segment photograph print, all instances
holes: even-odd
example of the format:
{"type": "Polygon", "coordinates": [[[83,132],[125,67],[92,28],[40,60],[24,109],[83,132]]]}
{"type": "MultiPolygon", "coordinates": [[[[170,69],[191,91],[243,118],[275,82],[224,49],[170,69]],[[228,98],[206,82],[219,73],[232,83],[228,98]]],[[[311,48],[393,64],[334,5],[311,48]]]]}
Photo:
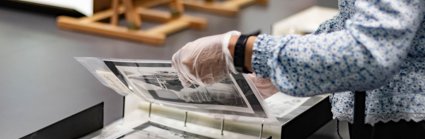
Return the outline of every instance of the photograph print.
{"type": "Polygon", "coordinates": [[[108,67],[120,80],[124,84],[134,93],[142,98],[151,102],[158,103],[170,106],[189,109],[190,110],[202,111],[207,110],[208,112],[257,117],[268,117],[264,110],[253,91],[248,84],[242,74],[236,75],[230,75],[222,81],[206,87],[195,85],[188,87],[183,87],[178,78],[177,74],[169,62],[159,62],[137,61],[123,61],[103,60],[108,67]]]}

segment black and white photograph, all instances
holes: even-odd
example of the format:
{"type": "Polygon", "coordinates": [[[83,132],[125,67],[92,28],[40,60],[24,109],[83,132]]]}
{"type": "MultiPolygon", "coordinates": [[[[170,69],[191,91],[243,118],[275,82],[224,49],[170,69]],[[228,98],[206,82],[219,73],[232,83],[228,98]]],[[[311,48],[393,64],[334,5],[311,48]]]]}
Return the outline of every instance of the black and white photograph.
{"type": "Polygon", "coordinates": [[[267,115],[261,104],[242,74],[236,74],[230,75],[225,79],[217,83],[207,86],[193,85],[189,87],[183,87],[178,78],[177,74],[168,62],[162,62],[134,61],[108,60],[104,60],[105,65],[114,73],[119,80],[129,88],[132,92],[146,100],[156,103],[192,110],[235,115],[241,115],[253,117],[267,117],[267,115]]]}
{"type": "Polygon", "coordinates": [[[239,91],[237,85],[232,81],[231,76],[218,83],[208,86],[202,87],[204,86],[193,85],[189,87],[183,87],[178,78],[177,74],[173,69],[169,63],[153,63],[131,62],[113,62],[114,66],[121,77],[123,82],[134,92],[148,100],[153,102],[170,103],[174,105],[178,104],[184,107],[203,108],[213,110],[229,110],[253,113],[245,97],[241,91],[239,91]]]}

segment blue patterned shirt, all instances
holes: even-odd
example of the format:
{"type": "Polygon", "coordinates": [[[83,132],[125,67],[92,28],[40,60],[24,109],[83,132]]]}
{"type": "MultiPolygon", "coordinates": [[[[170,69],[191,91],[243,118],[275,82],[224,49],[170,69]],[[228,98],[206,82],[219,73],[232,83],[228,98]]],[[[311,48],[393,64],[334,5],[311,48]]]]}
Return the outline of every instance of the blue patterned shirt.
{"type": "Polygon", "coordinates": [[[366,94],[366,101],[365,122],[373,125],[378,122],[397,121],[401,119],[418,121],[425,120],[425,0],[339,0],[339,6],[340,14],[320,25],[319,29],[312,34],[301,36],[297,35],[279,36],[272,36],[265,34],[258,36],[254,45],[252,62],[255,73],[259,76],[271,79],[274,85],[282,92],[295,96],[311,96],[326,93],[333,93],[331,99],[334,118],[351,122],[353,118],[354,94],[349,91],[360,90],[368,90],[366,94]]]}

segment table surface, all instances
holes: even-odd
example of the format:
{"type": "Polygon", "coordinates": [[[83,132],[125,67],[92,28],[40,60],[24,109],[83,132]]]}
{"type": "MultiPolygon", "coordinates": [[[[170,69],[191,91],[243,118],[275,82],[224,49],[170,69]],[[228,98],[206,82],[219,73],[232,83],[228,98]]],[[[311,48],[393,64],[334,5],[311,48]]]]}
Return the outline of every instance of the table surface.
{"type": "MultiPolygon", "coordinates": [[[[134,59],[152,59],[169,60],[174,52],[180,48],[186,43],[199,37],[221,33],[231,30],[238,30],[242,32],[252,32],[260,29],[265,33],[270,33],[272,24],[290,15],[316,4],[316,0],[295,1],[291,0],[269,0],[268,6],[254,5],[246,7],[236,16],[232,17],[220,16],[203,12],[188,10],[187,14],[208,18],[208,28],[202,31],[192,30],[186,30],[170,35],[163,46],[157,47],[145,44],[57,29],[54,16],[0,7],[0,86],[1,90],[0,97],[0,138],[18,138],[40,129],[96,104],[105,101],[105,124],[112,122],[122,116],[122,100],[120,96],[102,85],[84,68],[73,58],[83,56],[134,59]]],[[[323,0],[323,4],[335,5],[336,0],[323,0]]]]}

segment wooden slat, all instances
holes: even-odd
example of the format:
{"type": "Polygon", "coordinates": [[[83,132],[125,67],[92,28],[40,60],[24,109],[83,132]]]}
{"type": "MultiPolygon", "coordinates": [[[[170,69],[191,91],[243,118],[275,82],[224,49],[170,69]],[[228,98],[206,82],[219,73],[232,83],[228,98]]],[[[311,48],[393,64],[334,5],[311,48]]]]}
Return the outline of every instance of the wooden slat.
{"type": "Polygon", "coordinates": [[[114,12],[110,9],[111,10],[107,10],[99,12],[89,17],[86,17],[80,18],[80,21],[85,22],[93,22],[102,20],[108,18],[110,18],[113,13],[114,12]]]}
{"type": "MultiPolygon", "coordinates": [[[[120,0],[114,0],[113,8],[97,13],[90,17],[78,18],[74,18],[62,16],[58,17],[57,23],[60,28],[91,33],[96,34],[107,36],[115,37],[158,45],[164,43],[166,35],[170,34],[189,27],[197,29],[202,29],[206,27],[207,23],[206,19],[202,18],[183,15],[177,18],[171,16],[170,12],[166,12],[157,10],[148,9],[145,7],[139,7],[137,8],[133,7],[132,0],[122,0],[125,6],[120,6],[116,2],[120,0]],[[126,16],[128,22],[132,23],[137,26],[141,25],[141,17],[144,21],[147,20],[161,22],[161,24],[157,26],[150,29],[144,30],[134,30],[123,27],[118,26],[119,19],[119,15],[125,12],[126,16]],[[111,23],[107,23],[97,22],[108,18],[112,18],[111,23]],[[137,23],[138,20],[140,23],[137,23]]],[[[158,2],[154,2],[156,0],[148,0],[158,5],[158,2]]],[[[173,2],[182,2],[179,0],[177,0],[173,2]]],[[[174,3],[175,5],[179,3],[174,3]]]]}
{"type": "Polygon", "coordinates": [[[184,16],[181,18],[186,18],[184,19],[190,23],[190,27],[196,29],[205,29],[207,26],[207,20],[203,18],[196,17],[190,16],[184,16]]]}
{"type": "Polygon", "coordinates": [[[125,15],[127,23],[130,23],[131,27],[135,29],[140,29],[141,25],[141,21],[140,17],[137,12],[135,8],[134,7],[132,0],[122,0],[125,8],[125,15]]]}
{"type": "Polygon", "coordinates": [[[161,22],[161,23],[169,21],[172,19],[170,14],[171,13],[157,10],[152,10],[140,7],[137,10],[141,17],[142,18],[145,20],[157,22],[161,22]]]}
{"type": "Polygon", "coordinates": [[[237,7],[238,9],[244,6],[255,3],[257,1],[253,0],[228,0],[230,1],[226,1],[222,3],[222,6],[229,7],[237,7]]]}
{"type": "Polygon", "coordinates": [[[142,31],[133,31],[126,28],[102,23],[93,22],[87,23],[89,22],[82,22],[77,19],[68,17],[60,16],[57,23],[60,28],[66,29],[86,32],[91,33],[108,36],[116,37],[131,40],[158,45],[164,43],[165,39],[165,34],[146,33],[142,31]]]}
{"type": "MultiPolygon", "coordinates": [[[[173,20],[173,19],[170,14],[170,13],[162,11],[157,10],[153,10],[144,8],[138,8],[138,12],[144,20],[149,21],[151,21],[163,23],[168,22],[173,20]]],[[[197,29],[202,29],[206,28],[207,24],[207,20],[206,19],[192,16],[182,15],[184,16],[180,17],[186,19],[184,20],[190,23],[190,27],[197,29]]]]}
{"type": "Polygon", "coordinates": [[[239,10],[243,7],[254,3],[258,3],[264,5],[269,1],[267,0],[224,0],[226,1],[212,0],[211,2],[207,2],[204,0],[183,0],[184,5],[188,8],[205,11],[219,14],[224,15],[233,16],[231,15],[236,15],[239,10]]]}
{"type": "Polygon", "coordinates": [[[118,24],[119,16],[120,15],[119,10],[119,0],[112,0],[112,7],[111,7],[113,11],[111,18],[111,19],[110,23],[115,26],[119,25],[118,24]]]}
{"type": "Polygon", "coordinates": [[[182,0],[171,0],[169,4],[169,7],[172,14],[173,19],[174,18],[182,16],[184,12],[184,9],[182,0]]]}
{"type": "MultiPolygon", "coordinates": [[[[215,13],[223,15],[231,16],[236,15],[239,10],[239,8],[234,6],[224,6],[220,3],[222,2],[204,2],[201,0],[184,0],[183,2],[186,7],[189,8],[197,10],[207,11],[208,12],[215,13]]],[[[230,0],[232,1],[234,0],[230,0]]]]}
{"type": "Polygon", "coordinates": [[[135,1],[135,6],[140,7],[150,8],[155,7],[157,6],[166,4],[170,2],[170,0],[137,0],[139,1],[135,1]]]}

